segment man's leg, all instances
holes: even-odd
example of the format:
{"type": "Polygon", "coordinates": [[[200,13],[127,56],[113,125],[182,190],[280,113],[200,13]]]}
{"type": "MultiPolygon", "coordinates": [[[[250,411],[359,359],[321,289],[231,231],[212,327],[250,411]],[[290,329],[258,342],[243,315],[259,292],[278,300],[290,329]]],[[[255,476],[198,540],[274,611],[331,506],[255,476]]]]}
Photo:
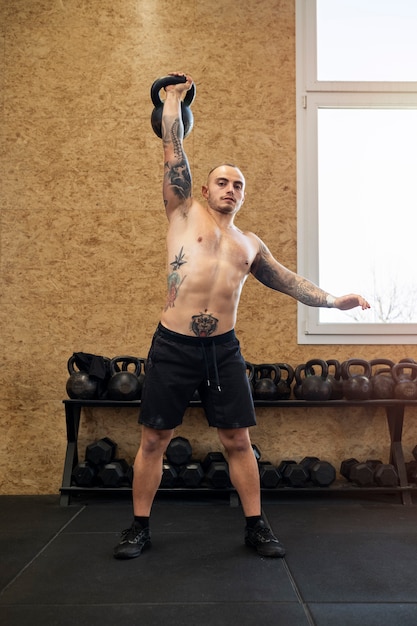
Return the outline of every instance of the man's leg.
{"type": "Polygon", "coordinates": [[[239,495],[246,520],[245,539],[246,545],[255,549],[261,556],[272,557],[284,557],[285,549],[262,519],[259,468],[251,444],[248,427],[238,429],[218,429],[219,437],[226,450],[228,456],[230,477],[232,483],[239,495]]]}
{"type": "Polygon", "coordinates": [[[152,505],[162,477],[163,455],[173,435],[174,430],[158,430],[143,426],[140,446],[135,459],[132,490],[133,502],[134,521],[131,527],[122,533],[121,540],[114,550],[114,558],[123,559],[136,558],[145,549],[151,546],[150,538],[149,521],[152,505]]]}
{"type": "Polygon", "coordinates": [[[173,435],[174,430],[156,430],[142,425],[142,430],[141,443],[135,459],[134,466],[132,491],[133,499],[133,508],[135,516],[145,516],[149,517],[155,496],[161,482],[162,475],[163,455],[173,435]]]}
{"type": "Polygon", "coordinates": [[[238,428],[236,429],[218,429],[219,438],[225,448],[228,455],[230,478],[232,483],[239,495],[244,513],[246,517],[261,515],[260,479],[258,465],[251,444],[248,428],[238,428]]]}

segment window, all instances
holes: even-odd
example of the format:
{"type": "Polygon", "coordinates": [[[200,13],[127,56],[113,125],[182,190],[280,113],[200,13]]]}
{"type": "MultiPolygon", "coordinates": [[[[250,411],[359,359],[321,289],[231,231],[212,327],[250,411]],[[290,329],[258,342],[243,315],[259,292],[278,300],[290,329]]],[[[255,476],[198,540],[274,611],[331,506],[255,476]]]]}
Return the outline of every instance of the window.
{"type": "Polygon", "coordinates": [[[354,292],[363,294],[371,303],[371,311],[362,312],[358,309],[346,312],[298,305],[298,338],[300,343],[417,343],[417,264],[413,258],[417,243],[417,179],[415,172],[417,142],[417,6],[415,0],[297,0],[297,123],[298,217],[298,271],[334,295],[354,292]]]}

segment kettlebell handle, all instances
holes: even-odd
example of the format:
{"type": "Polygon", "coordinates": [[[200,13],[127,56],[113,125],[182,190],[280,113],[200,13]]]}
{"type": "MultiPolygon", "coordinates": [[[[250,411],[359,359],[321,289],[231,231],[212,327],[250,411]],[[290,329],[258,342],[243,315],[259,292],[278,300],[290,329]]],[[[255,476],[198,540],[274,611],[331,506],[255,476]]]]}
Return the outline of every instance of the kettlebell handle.
{"type": "Polygon", "coordinates": [[[128,367],[129,365],[133,364],[135,367],[135,371],[130,373],[134,374],[135,376],[139,376],[141,369],[141,361],[137,357],[129,356],[117,356],[110,360],[110,371],[112,376],[121,372],[129,372],[128,367]],[[122,367],[119,366],[119,363],[122,363],[122,367]]]}
{"type": "Polygon", "coordinates": [[[67,369],[69,374],[71,375],[79,371],[77,370],[79,369],[75,369],[74,364],[75,366],[75,356],[73,355],[69,357],[67,364],[67,369]]]}
{"type": "Polygon", "coordinates": [[[371,375],[371,367],[370,362],[360,358],[353,358],[347,360],[342,363],[341,367],[341,371],[342,379],[346,380],[352,377],[351,370],[351,366],[358,366],[363,368],[363,372],[362,375],[369,379],[371,375]]]}
{"type": "MultiPolygon", "coordinates": [[[[155,80],[151,87],[151,99],[155,107],[159,106],[164,103],[160,97],[159,91],[169,85],[184,83],[186,82],[186,76],[174,76],[168,75],[155,80]]],[[[193,103],[195,96],[196,92],[195,83],[193,83],[190,88],[186,93],[183,102],[185,106],[189,106],[193,103]]]]}
{"type": "Polygon", "coordinates": [[[412,383],[416,384],[417,372],[417,362],[407,362],[401,361],[393,365],[392,370],[392,376],[397,384],[401,382],[401,374],[406,370],[410,370],[410,377],[408,382],[412,382],[412,383]]]}
{"type": "Polygon", "coordinates": [[[314,366],[317,366],[321,368],[321,372],[319,375],[323,380],[327,380],[328,376],[328,365],[326,361],[319,359],[312,359],[307,361],[305,365],[305,370],[307,378],[312,375],[316,377],[314,366]],[[310,373],[313,372],[313,374],[310,373]]]}

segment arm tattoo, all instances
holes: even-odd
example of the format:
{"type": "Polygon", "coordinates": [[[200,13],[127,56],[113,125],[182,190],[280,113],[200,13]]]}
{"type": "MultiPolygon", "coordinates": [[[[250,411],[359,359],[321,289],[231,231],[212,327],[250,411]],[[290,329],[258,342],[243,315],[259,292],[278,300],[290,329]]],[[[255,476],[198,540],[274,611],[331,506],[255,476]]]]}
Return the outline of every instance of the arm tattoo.
{"type": "Polygon", "coordinates": [[[255,271],[254,276],[265,285],[273,289],[290,295],[305,305],[318,307],[327,306],[326,299],[327,293],[310,281],[284,268],[278,264],[275,267],[270,261],[271,257],[269,252],[263,244],[260,251],[261,255],[255,271]]]}
{"type": "Polygon", "coordinates": [[[182,265],[186,263],[184,259],[183,246],[177,256],[176,256],[174,261],[169,264],[172,266],[172,272],[168,276],[168,290],[166,302],[164,310],[165,311],[175,306],[175,301],[178,295],[178,291],[186,276],[181,277],[177,270],[179,270],[182,265]]]}
{"type": "Polygon", "coordinates": [[[165,178],[172,189],[175,195],[182,199],[190,198],[191,192],[191,178],[187,160],[184,155],[182,159],[174,163],[165,162],[165,178]]]}
{"type": "Polygon", "coordinates": [[[322,307],[327,306],[326,301],[326,297],[327,293],[322,290],[318,287],[309,281],[305,279],[301,279],[296,287],[295,298],[304,304],[309,306],[322,307]]]}
{"type": "Polygon", "coordinates": [[[180,128],[179,118],[176,118],[173,123],[170,130],[171,140],[173,144],[174,150],[174,154],[177,159],[183,158],[182,143],[180,139],[180,128]]]}
{"type": "Polygon", "coordinates": [[[172,145],[173,153],[173,158],[165,162],[164,166],[165,170],[164,176],[167,185],[171,188],[173,193],[182,200],[189,198],[191,195],[191,175],[187,158],[184,152],[182,143],[183,131],[183,127],[178,116],[174,118],[168,116],[163,118],[162,122],[163,136],[163,141],[165,148],[172,145]]]}
{"type": "Polygon", "coordinates": [[[208,313],[199,312],[200,314],[192,316],[190,326],[190,328],[196,336],[203,337],[207,337],[213,333],[217,329],[218,323],[218,319],[208,313]]]}

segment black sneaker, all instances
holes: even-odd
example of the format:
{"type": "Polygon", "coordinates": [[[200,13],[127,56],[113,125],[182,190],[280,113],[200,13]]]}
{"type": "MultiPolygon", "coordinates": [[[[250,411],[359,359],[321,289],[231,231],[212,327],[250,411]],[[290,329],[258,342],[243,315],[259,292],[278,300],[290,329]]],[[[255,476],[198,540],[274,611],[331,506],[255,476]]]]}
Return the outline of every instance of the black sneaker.
{"type": "Polygon", "coordinates": [[[121,539],[118,545],[114,549],[114,557],[118,559],[129,559],[139,557],[143,550],[151,547],[150,537],[151,537],[149,528],[142,529],[144,528],[133,523],[129,529],[124,530],[121,534],[121,539]]]}
{"type": "Polygon", "coordinates": [[[271,557],[280,558],[285,556],[285,548],[274,535],[269,527],[265,523],[263,520],[259,520],[253,528],[246,527],[245,532],[245,543],[247,546],[255,549],[260,556],[271,557]]]}

